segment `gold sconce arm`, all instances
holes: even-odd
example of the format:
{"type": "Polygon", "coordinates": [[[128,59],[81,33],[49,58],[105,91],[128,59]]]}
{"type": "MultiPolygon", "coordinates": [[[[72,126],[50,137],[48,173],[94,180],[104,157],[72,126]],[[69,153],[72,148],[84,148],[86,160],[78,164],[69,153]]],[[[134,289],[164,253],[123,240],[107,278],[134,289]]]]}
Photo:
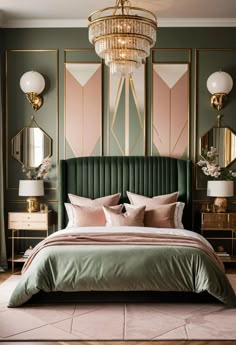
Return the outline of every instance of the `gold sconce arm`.
{"type": "Polygon", "coordinates": [[[212,107],[217,109],[218,111],[222,109],[223,107],[224,99],[226,95],[226,93],[215,93],[217,94],[213,94],[211,98],[211,105],[212,107]]]}
{"type": "Polygon", "coordinates": [[[30,93],[25,93],[26,96],[33,109],[36,111],[43,105],[43,100],[41,96],[36,93],[32,92],[28,92],[30,93]]]}

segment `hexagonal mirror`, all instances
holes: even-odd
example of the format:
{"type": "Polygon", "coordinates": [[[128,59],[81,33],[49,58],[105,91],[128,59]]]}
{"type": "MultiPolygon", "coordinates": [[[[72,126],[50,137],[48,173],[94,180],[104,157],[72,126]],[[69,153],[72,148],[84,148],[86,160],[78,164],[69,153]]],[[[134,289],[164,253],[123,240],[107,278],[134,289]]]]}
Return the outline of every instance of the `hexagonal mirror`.
{"type": "Polygon", "coordinates": [[[17,133],[11,140],[11,152],[13,157],[27,168],[34,168],[39,166],[45,158],[52,155],[52,138],[39,127],[25,127],[17,133]]]}
{"type": "Polygon", "coordinates": [[[219,155],[218,158],[218,164],[222,167],[226,167],[232,163],[236,158],[236,133],[229,128],[225,127],[217,126],[219,127],[213,127],[201,137],[200,144],[200,153],[204,150],[209,151],[212,146],[216,148],[219,155]]]}

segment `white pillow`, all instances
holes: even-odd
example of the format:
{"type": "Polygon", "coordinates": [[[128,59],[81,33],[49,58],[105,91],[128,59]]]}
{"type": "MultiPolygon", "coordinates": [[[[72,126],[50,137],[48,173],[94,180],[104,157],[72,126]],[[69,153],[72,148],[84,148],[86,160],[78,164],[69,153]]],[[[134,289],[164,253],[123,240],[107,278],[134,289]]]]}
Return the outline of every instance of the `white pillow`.
{"type": "Polygon", "coordinates": [[[184,227],[182,221],[183,212],[185,205],[186,204],[182,202],[178,202],[177,201],[176,206],[174,217],[175,228],[184,229],[184,227]]]}

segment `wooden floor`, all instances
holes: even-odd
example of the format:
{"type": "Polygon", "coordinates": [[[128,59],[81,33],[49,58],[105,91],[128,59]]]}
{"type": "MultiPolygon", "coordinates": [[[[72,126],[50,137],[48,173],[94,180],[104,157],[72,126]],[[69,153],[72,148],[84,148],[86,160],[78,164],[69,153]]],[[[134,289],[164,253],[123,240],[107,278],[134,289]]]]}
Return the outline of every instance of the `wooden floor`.
{"type": "MultiPolygon", "coordinates": [[[[182,341],[176,340],[172,341],[88,341],[60,342],[35,342],[35,344],[40,345],[236,345],[236,340],[224,340],[226,341],[218,340],[211,341],[205,340],[206,341],[198,340],[194,341],[184,340],[182,341]]],[[[12,275],[11,270],[6,272],[0,273],[0,284],[2,283],[12,275]]],[[[236,267],[234,266],[226,268],[227,273],[236,273],[236,267]]],[[[6,344],[10,345],[13,343],[9,342],[6,344]]],[[[19,345],[24,344],[19,342],[19,345]]],[[[17,343],[14,341],[14,345],[17,343]]],[[[1,340],[0,344],[1,345],[1,340]]]]}

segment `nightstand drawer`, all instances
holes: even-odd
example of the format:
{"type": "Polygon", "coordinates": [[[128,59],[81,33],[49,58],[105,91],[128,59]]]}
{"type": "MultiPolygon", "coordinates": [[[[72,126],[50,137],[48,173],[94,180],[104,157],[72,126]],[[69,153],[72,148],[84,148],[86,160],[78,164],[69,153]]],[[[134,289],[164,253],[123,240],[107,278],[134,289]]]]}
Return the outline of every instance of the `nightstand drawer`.
{"type": "Polygon", "coordinates": [[[25,213],[27,212],[18,213],[10,212],[8,215],[8,219],[10,223],[11,221],[18,222],[28,222],[26,221],[33,222],[47,222],[48,216],[48,214],[46,213],[38,213],[40,212],[34,213],[25,213]]]}
{"type": "Polygon", "coordinates": [[[26,222],[28,221],[9,221],[9,228],[12,229],[16,229],[14,230],[20,229],[24,229],[41,230],[47,230],[48,228],[48,223],[44,221],[44,222],[35,221],[31,222],[33,221],[26,222]]]}

